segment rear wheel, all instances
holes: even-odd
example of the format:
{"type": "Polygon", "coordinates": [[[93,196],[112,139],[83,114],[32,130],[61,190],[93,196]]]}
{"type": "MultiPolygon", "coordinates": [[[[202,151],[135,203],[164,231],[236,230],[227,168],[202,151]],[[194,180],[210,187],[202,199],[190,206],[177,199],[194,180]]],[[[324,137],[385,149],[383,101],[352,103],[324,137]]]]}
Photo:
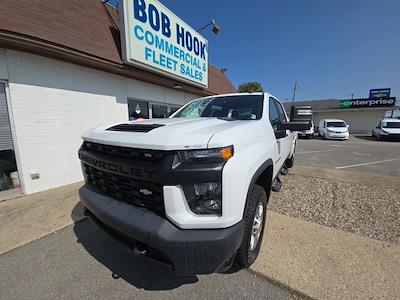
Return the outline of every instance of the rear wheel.
{"type": "Polygon", "coordinates": [[[266,215],[267,197],[264,189],[258,185],[253,185],[250,190],[249,194],[247,198],[245,212],[244,216],[245,228],[243,239],[237,254],[237,260],[240,266],[244,268],[249,268],[255,261],[259,253],[262,241],[264,230],[266,215]]]}

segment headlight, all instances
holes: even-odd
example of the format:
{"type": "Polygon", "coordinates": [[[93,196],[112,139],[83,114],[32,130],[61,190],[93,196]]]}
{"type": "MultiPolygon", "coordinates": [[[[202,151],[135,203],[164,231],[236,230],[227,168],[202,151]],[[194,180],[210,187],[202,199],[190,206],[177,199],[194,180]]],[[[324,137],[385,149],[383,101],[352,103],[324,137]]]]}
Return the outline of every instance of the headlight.
{"type": "Polygon", "coordinates": [[[221,183],[217,182],[210,182],[208,183],[201,183],[190,185],[184,185],[183,187],[188,205],[193,212],[197,214],[207,214],[222,215],[222,188],[221,183]]]}
{"type": "Polygon", "coordinates": [[[208,162],[221,162],[227,160],[233,156],[233,146],[228,146],[228,147],[198,150],[178,151],[177,155],[178,155],[179,162],[183,163],[208,162]]]}

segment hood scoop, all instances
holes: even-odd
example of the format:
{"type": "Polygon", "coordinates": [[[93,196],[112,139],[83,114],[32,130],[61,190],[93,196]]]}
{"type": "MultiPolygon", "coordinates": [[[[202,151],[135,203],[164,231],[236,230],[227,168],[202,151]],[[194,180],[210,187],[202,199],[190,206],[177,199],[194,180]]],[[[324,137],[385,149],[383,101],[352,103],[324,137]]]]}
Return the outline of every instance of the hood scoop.
{"type": "Polygon", "coordinates": [[[165,126],[162,124],[140,124],[142,125],[137,124],[133,124],[127,123],[129,124],[120,124],[109,128],[106,130],[114,131],[133,132],[148,132],[159,127],[165,126]]]}

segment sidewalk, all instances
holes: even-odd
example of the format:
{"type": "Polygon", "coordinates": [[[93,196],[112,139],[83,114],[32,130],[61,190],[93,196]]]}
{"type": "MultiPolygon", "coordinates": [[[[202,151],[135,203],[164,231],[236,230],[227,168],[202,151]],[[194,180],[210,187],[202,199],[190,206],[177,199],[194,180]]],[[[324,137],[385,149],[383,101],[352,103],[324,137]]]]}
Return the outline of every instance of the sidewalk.
{"type": "Polygon", "coordinates": [[[83,218],[82,209],[74,209],[79,200],[77,192],[82,183],[76,183],[47,191],[8,200],[0,203],[0,254],[40,238],[74,223],[83,218]]]}
{"type": "MultiPolygon", "coordinates": [[[[398,298],[400,294],[400,246],[386,243],[337,230],[324,226],[268,211],[267,224],[263,245],[259,256],[256,262],[252,267],[253,271],[261,274],[270,280],[282,284],[311,297],[321,299],[359,299],[398,298]]],[[[84,218],[78,199],[77,191],[81,184],[77,183],[56,189],[18,198],[0,203],[0,254],[4,253],[65,227],[84,218]]]]}

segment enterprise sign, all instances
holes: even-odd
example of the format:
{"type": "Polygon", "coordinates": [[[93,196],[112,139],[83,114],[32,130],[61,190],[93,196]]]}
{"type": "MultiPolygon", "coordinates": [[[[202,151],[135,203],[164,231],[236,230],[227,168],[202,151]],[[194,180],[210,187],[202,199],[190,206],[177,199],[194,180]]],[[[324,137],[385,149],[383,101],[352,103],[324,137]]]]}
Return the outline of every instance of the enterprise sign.
{"type": "Polygon", "coordinates": [[[124,62],[145,69],[202,87],[208,87],[208,41],[196,31],[179,18],[157,0],[122,0],[120,8],[122,54],[124,62]]]}
{"type": "Polygon", "coordinates": [[[370,98],[358,99],[340,100],[339,104],[339,108],[345,109],[347,108],[351,108],[372,107],[389,107],[394,106],[396,101],[396,97],[389,97],[391,98],[381,99],[368,99],[370,98]]]}

